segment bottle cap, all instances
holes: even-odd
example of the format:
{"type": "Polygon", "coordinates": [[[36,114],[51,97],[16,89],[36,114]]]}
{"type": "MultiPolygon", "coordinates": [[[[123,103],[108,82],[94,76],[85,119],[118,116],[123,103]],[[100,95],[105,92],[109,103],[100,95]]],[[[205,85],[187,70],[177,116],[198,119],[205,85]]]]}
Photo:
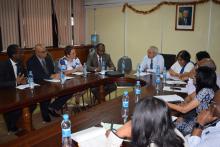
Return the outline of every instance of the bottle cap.
{"type": "Polygon", "coordinates": [[[124,91],[124,96],[127,96],[128,95],[128,91],[124,91]]]}
{"type": "Polygon", "coordinates": [[[64,120],[69,120],[69,115],[68,114],[64,114],[63,117],[64,120]]]}

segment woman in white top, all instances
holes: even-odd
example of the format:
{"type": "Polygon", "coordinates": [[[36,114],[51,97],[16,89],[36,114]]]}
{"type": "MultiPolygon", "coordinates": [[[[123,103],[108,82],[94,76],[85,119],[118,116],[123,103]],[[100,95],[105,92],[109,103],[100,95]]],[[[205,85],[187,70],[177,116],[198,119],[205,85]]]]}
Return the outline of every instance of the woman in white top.
{"type": "Polygon", "coordinates": [[[60,59],[59,62],[59,67],[61,67],[61,64],[65,64],[66,66],[65,75],[67,75],[71,74],[75,72],[81,72],[83,69],[82,65],[79,59],[76,55],[76,49],[75,51],[74,46],[66,46],[65,51],[64,49],[65,56],[60,59]]]}
{"type": "Polygon", "coordinates": [[[132,146],[139,147],[182,147],[186,146],[185,139],[177,129],[175,129],[174,125],[173,125],[169,109],[165,102],[159,99],[155,98],[150,98],[148,97],[139,102],[136,106],[133,115],[132,120],[127,123],[116,131],[117,132],[111,131],[109,135],[108,134],[108,139],[110,146],[119,147],[122,142],[122,138],[131,138],[132,146]]]}
{"type": "MultiPolygon", "coordinates": [[[[64,50],[65,56],[60,59],[59,62],[58,67],[61,68],[61,65],[65,65],[66,66],[65,75],[70,75],[75,72],[81,72],[83,71],[83,67],[79,59],[76,54],[76,49],[75,51],[74,46],[66,46],[64,50]]],[[[84,94],[86,92],[82,91],[84,92],[79,92],[73,95],[76,99],[75,98],[75,102],[78,106],[79,102],[80,96],[84,94]]]]}
{"type": "Polygon", "coordinates": [[[177,55],[177,60],[171,67],[169,71],[170,76],[172,77],[176,77],[178,78],[184,75],[184,74],[188,74],[194,67],[194,65],[190,60],[191,56],[190,55],[186,50],[184,50],[180,51],[177,55]]]}

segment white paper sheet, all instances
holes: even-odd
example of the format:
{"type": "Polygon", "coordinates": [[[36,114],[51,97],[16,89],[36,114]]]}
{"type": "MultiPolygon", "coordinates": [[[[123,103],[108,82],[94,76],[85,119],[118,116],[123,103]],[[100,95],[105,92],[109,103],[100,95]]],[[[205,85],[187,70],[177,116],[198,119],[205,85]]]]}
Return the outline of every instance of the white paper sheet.
{"type": "Polygon", "coordinates": [[[181,87],[174,87],[172,88],[168,86],[164,86],[163,90],[166,91],[170,91],[183,93],[187,93],[187,91],[188,93],[187,88],[181,87]],[[177,89],[174,88],[179,88],[177,89]],[[180,89],[180,90],[179,91],[179,89],[180,89]]]}
{"type": "MultiPolygon", "coordinates": [[[[26,85],[20,85],[15,88],[22,90],[30,87],[29,84],[24,84],[26,85]]],[[[39,86],[39,84],[35,84],[34,82],[34,86],[39,86]]]]}
{"type": "Polygon", "coordinates": [[[66,81],[67,80],[75,78],[70,76],[65,76],[66,81]]]}
{"type": "MultiPolygon", "coordinates": [[[[142,72],[141,71],[140,76],[144,76],[149,75],[152,73],[142,72]]],[[[133,74],[136,76],[137,76],[137,73],[133,74]]]]}
{"type": "Polygon", "coordinates": [[[46,81],[56,83],[60,82],[60,80],[58,79],[43,79],[46,81]]]}
{"type": "Polygon", "coordinates": [[[105,147],[107,144],[107,139],[105,135],[106,131],[104,128],[100,127],[92,127],[87,129],[86,129],[79,132],[78,132],[71,134],[71,138],[77,142],[80,147],[105,147]]]}
{"type": "MultiPolygon", "coordinates": [[[[83,75],[83,72],[75,72],[71,74],[76,75],[80,76],[83,75]]],[[[89,73],[91,72],[87,72],[87,74],[89,73]]]]}
{"type": "Polygon", "coordinates": [[[173,95],[161,95],[153,96],[159,99],[163,100],[167,102],[172,102],[179,101],[183,101],[185,100],[181,97],[175,94],[173,95]]]}
{"type": "Polygon", "coordinates": [[[166,83],[167,84],[172,84],[170,85],[175,84],[188,84],[186,82],[178,80],[173,80],[175,81],[171,80],[167,80],[166,83]]]}

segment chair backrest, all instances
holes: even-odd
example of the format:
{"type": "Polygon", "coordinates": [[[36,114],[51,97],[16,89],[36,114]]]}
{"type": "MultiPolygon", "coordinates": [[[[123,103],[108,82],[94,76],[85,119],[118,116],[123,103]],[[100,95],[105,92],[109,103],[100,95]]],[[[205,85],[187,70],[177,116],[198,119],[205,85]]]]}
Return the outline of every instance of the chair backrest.
{"type": "Polygon", "coordinates": [[[122,62],[124,59],[125,65],[125,73],[127,73],[131,72],[132,68],[132,62],[130,58],[126,56],[121,57],[118,61],[117,68],[117,70],[121,72],[122,70],[122,62]]]}
{"type": "Polygon", "coordinates": [[[172,65],[176,62],[176,55],[174,54],[160,54],[163,56],[164,60],[164,66],[165,66],[168,71],[172,65]]]}

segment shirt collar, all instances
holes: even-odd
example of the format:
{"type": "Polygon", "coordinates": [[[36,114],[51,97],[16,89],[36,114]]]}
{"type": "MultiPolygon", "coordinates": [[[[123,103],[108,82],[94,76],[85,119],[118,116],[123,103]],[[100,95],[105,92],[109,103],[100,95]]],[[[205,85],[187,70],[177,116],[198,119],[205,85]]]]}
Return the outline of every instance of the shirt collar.
{"type": "Polygon", "coordinates": [[[17,66],[15,65],[18,64],[11,59],[10,60],[10,61],[13,66],[17,66]]]}

